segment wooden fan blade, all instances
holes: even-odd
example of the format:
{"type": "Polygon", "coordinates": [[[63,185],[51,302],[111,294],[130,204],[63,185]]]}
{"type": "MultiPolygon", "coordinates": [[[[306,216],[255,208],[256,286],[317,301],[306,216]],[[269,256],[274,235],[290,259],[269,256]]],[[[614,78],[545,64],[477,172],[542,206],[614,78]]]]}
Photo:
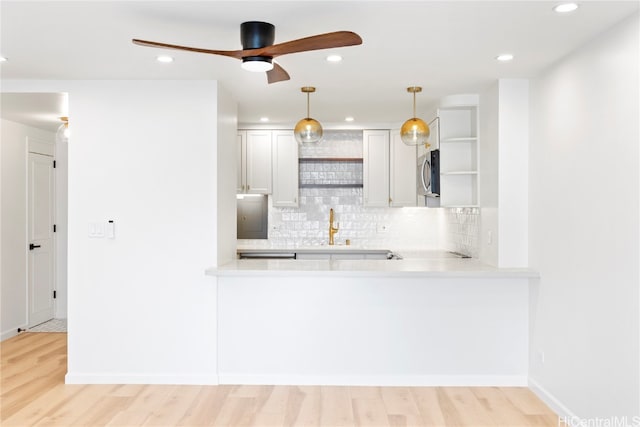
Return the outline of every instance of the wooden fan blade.
{"type": "Polygon", "coordinates": [[[235,58],[240,59],[246,55],[243,50],[231,51],[213,50],[190,47],[170,44],[156,42],[137,39],[132,39],[133,43],[138,45],[150,47],[162,48],[180,50],[203,53],[226,56],[235,58]]]}
{"type": "Polygon", "coordinates": [[[338,32],[327,33],[290,41],[261,48],[243,51],[242,56],[262,56],[275,57],[287,54],[316,50],[357,45],[362,44],[362,39],[358,34],[348,31],[336,31],[338,32]]]}
{"type": "Polygon", "coordinates": [[[273,62],[274,68],[266,72],[267,76],[268,84],[270,84],[281,81],[289,80],[290,78],[289,74],[277,63],[273,62]]]}

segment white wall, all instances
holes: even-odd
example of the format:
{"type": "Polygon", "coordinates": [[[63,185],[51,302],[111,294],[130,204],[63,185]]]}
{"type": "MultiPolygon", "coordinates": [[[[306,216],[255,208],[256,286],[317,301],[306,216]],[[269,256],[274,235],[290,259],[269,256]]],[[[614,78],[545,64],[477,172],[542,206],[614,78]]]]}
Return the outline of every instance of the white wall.
{"type": "Polygon", "coordinates": [[[497,82],[480,94],[479,122],[480,142],[480,169],[479,173],[480,185],[481,221],[479,238],[480,242],[479,252],[481,261],[492,266],[498,266],[498,203],[499,173],[498,157],[499,149],[498,119],[499,115],[498,86],[497,82]]]}
{"type": "Polygon", "coordinates": [[[100,81],[79,83],[69,94],[70,114],[74,121],[73,136],[69,149],[69,357],[68,382],[216,383],[216,331],[215,288],[203,271],[217,260],[216,203],[217,83],[201,81],[100,81]],[[115,220],[116,240],[87,239],[88,221],[104,221],[115,220]]]}
{"type": "Polygon", "coordinates": [[[236,188],[237,164],[236,160],[237,152],[237,105],[231,94],[222,87],[218,87],[218,123],[217,146],[217,222],[218,236],[217,240],[218,248],[217,261],[218,265],[222,264],[236,258],[237,219],[236,212],[236,188]]]}
{"type": "Polygon", "coordinates": [[[528,263],[528,192],[529,98],[529,81],[522,79],[501,79],[481,94],[480,121],[481,160],[480,165],[481,214],[480,257],[482,261],[488,264],[504,268],[527,267],[528,263]]]}
{"type": "MultiPolygon", "coordinates": [[[[27,215],[27,160],[28,156],[27,137],[55,145],[55,134],[53,133],[5,120],[0,121],[1,130],[1,186],[1,233],[2,257],[0,297],[1,303],[0,330],[0,339],[5,339],[17,334],[18,328],[26,328],[28,321],[27,300],[28,296],[27,285],[28,252],[27,215]]],[[[66,258],[62,252],[57,259],[56,271],[61,271],[65,269],[66,258]]],[[[59,289],[63,295],[67,283],[58,278],[59,289]]],[[[64,306],[59,308],[56,303],[56,315],[60,314],[64,317],[64,306]]],[[[57,193],[62,193],[61,189],[57,188],[57,193]]]]}
{"type": "Polygon", "coordinates": [[[498,245],[499,249],[498,266],[507,268],[528,266],[528,235],[527,231],[528,221],[528,163],[529,129],[529,81],[522,79],[502,79],[498,81],[499,91],[498,97],[499,113],[498,129],[499,137],[499,152],[498,156],[499,176],[498,201],[499,210],[498,217],[498,245]]]}
{"type": "Polygon", "coordinates": [[[530,377],[533,388],[562,414],[572,414],[584,418],[640,415],[639,352],[639,150],[639,16],[636,14],[585,45],[541,74],[532,85],[532,107],[530,156],[529,243],[530,266],[541,273],[540,283],[532,290],[532,316],[530,377]]]}
{"type": "Polygon", "coordinates": [[[3,81],[3,91],[69,92],[69,111],[73,126],[69,147],[69,171],[68,368],[67,381],[71,383],[216,383],[216,318],[215,283],[204,275],[205,269],[217,263],[217,82],[207,81],[3,81]],[[88,224],[93,221],[103,223],[111,219],[115,221],[116,239],[88,238],[88,224]]]}
{"type": "Polygon", "coordinates": [[[57,297],[55,301],[55,318],[67,318],[67,300],[68,296],[67,287],[67,261],[68,237],[68,142],[64,141],[56,140],[55,156],[56,160],[56,170],[55,174],[56,182],[56,219],[57,231],[55,236],[56,240],[56,281],[57,297]]]}

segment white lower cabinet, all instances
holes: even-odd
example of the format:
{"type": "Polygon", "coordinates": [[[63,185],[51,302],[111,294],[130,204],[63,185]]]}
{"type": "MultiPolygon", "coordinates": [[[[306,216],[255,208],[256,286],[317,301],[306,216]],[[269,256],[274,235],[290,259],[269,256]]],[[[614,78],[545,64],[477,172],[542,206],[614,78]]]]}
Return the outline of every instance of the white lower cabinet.
{"type": "Polygon", "coordinates": [[[365,130],[363,133],[363,205],[369,207],[389,207],[389,130],[365,130]]]}
{"type": "Polygon", "coordinates": [[[298,160],[298,143],[294,136],[293,131],[274,131],[272,134],[273,149],[272,154],[273,191],[272,196],[272,203],[274,207],[298,207],[299,175],[298,169],[299,165],[298,160]]]}

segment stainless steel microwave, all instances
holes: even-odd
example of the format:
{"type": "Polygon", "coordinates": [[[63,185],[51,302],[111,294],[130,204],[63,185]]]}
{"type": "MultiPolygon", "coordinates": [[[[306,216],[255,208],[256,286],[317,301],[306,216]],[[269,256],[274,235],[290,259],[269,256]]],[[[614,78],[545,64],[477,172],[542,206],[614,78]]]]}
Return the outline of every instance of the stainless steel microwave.
{"type": "MultiPolygon", "coordinates": [[[[439,150],[437,149],[428,152],[418,157],[417,166],[417,195],[429,198],[436,198],[440,197],[440,161],[439,150]]],[[[430,204],[425,201],[425,205],[430,205],[430,204]]]]}

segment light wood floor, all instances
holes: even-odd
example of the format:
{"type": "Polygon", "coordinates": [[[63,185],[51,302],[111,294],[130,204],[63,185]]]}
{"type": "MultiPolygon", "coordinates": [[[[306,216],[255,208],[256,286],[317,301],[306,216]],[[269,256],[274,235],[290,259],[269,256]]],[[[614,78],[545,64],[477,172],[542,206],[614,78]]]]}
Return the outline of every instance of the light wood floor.
{"type": "Polygon", "coordinates": [[[190,386],[126,385],[63,385],[66,369],[66,333],[24,333],[0,344],[1,358],[1,426],[8,426],[243,426],[287,426],[291,425],[332,426],[557,426],[557,416],[526,388],[460,387],[341,387],[307,386],[190,386]]]}

